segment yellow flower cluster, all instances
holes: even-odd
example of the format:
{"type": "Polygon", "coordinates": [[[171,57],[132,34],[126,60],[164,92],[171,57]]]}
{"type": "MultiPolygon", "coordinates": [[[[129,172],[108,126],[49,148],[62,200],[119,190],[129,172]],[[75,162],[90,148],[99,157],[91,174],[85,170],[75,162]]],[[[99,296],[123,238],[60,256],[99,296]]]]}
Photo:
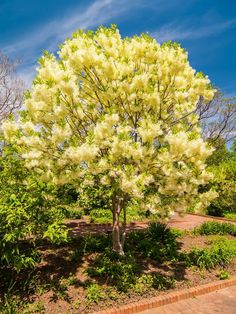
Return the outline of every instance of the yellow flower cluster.
{"type": "MultiPolygon", "coordinates": [[[[33,168],[42,173],[45,179],[60,184],[77,180],[87,173],[91,175],[102,174],[101,183],[109,188],[114,184],[123,194],[142,199],[146,207],[153,211],[157,210],[166,214],[178,210],[183,212],[196,194],[198,185],[206,183],[210,177],[205,168],[204,162],[213,150],[202,140],[198,122],[198,117],[194,111],[200,97],[208,101],[213,97],[214,91],[211,87],[208,77],[196,72],[189,64],[186,51],[175,43],[158,44],[153,38],[145,35],[122,39],[117,28],[113,26],[109,28],[100,27],[96,32],[78,31],[60,47],[59,58],[47,53],[40,59],[36,77],[31,90],[26,96],[25,103],[26,113],[20,121],[14,123],[7,121],[2,125],[6,139],[19,143],[28,167],[33,168]]],[[[209,193],[204,196],[210,198],[213,194],[209,193]]]]}

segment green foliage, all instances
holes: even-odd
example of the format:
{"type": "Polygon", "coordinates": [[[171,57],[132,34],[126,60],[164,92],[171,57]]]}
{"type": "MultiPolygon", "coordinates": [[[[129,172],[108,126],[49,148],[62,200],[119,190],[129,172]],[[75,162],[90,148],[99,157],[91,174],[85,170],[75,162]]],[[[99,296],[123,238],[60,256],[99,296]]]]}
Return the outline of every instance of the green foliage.
{"type": "Polygon", "coordinates": [[[150,288],[154,288],[160,290],[167,290],[175,287],[175,280],[171,277],[165,276],[161,274],[144,274],[137,278],[135,283],[132,288],[133,291],[142,295],[143,294],[147,292],[150,288]]]}
{"type": "Polygon", "coordinates": [[[112,244],[111,238],[109,235],[105,234],[101,234],[94,236],[90,235],[86,235],[83,240],[83,251],[86,252],[103,252],[106,248],[111,247],[111,242],[112,244]]]}
{"type": "Polygon", "coordinates": [[[170,260],[174,258],[178,255],[178,244],[176,241],[177,236],[181,233],[176,233],[176,231],[172,231],[166,224],[156,222],[152,222],[146,232],[140,231],[136,231],[130,232],[127,236],[127,242],[126,246],[128,250],[132,249],[146,257],[153,259],[157,261],[170,260]]]}
{"type": "Polygon", "coordinates": [[[129,291],[133,291],[140,294],[143,294],[148,291],[151,287],[156,289],[163,290],[171,288],[175,286],[175,281],[173,278],[165,276],[161,274],[144,274],[140,275],[140,266],[137,260],[133,254],[129,253],[123,256],[111,251],[110,249],[106,249],[105,252],[98,256],[94,263],[94,267],[89,267],[86,272],[92,277],[99,277],[109,283],[115,286],[117,290],[125,292],[129,291]]]}
{"type": "Polygon", "coordinates": [[[51,242],[57,244],[61,244],[67,242],[68,236],[68,229],[62,224],[56,222],[48,226],[47,230],[44,233],[43,237],[46,238],[50,239],[51,242]]]}
{"type": "Polygon", "coordinates": [[[69,205],[74,203],[78,201],[78,193],[75,187],[69,184],[64,184],[66,185],[60,186],[57,189],[56,195],[57,193],[57,198],[63,200],[64,205],[65,204],[69,204],[69,205]]]}
{"type": "MultiPolygon", "coordinates": [[[[79,195],[78,200],[78,204],[85,212],[85,214],[89,214],[92,210],[100,210],[98,209],[107,210],[111,210],[111,199],[110,194],[111,192],[107,189],[100,182],[100,178],[99,176],[91,178],[88,178],[87,181],[91,180],[91,184],[85,184],[81,183],[79,188],[78,191],[79,195]]],[[[96,218],[96,214],[95,212],[95,216],[96,218]]]]}
{"type": "MultiPolygon", "coordinates": [[[[139,209],[139,204],[134,202],[132,203],[130,202],[127,207],[126,210],[126,219],[127,223],[131,223],[135,221],[142,221],[147,219],[146,214],[145,212],[139,209]]],[[[90,218],[91,218],[91,222],[98,223],[112,223],[112,212],[110,209],[106,208],[95,208],[97,209],[92,209],[89,214],[90,218]]],[[[123,217],[122,214],[120,217],[120,221],[123,222],[123,217]]]]}
{"type": "Polygon", "coordinates": [[[19,272],[22,268],[34,267],[38,259],[38,255],[35,249],[35,244],[36,240],[45,237],[49,238],[52,242],[59,243],[60,239],[65,240],[67,235],[65,228],[61,223],[61,212],[58,207],[58,201],[55,195],[57,191],[53,185],[41,182],[34,173],[30,172],[24,167],[23,163],[18,154],[17,148],[13,146],[6,146],[4,149],[0,158],[0,178],[1,182],[0,199],[0,266],[7,266],[14,267],[19,272]]]}
{"type": "Polygon", "coordinates": [[[234,212],[224,212],[224,217],[229,219],[236,220],[236,211],[234,212]]]}
{"type": "Polygon", "coordinates": [[[208,214],[218,216],[223,216],[225,212],[232,212],[236,210],[236,157],[233,152],[230,157],[226,160],[215,165],[209,167],[209,169],[214,175],[214,179],[210,185],[217,191],[219,195],[207,209],[208,214]]]}
{"type": "Polygon", "coordinates": [[[207,207],[207,214],[211,216],[222,217],[223,217],[224,213],[224,208],[220,205],[218,200],[214,202],[207,207]]]}
{"type": "Polygon", "coordinates": [[[133,231],[128,234],[125,249],[126,252],[124,256],[118,254],[112,251],[111,246],[111,237],[105,235],[97,237],[87,237],[84,241],[83,248],[84,252],[104,252],[97,257],[93,267],[89,267],[87,270],[88,275],[95,277],[99,277],[116,286],[117,290],[124,291],[133,290],[142,294],[151,286],[158,289],[165,289],[174,285],[173,279],[165,277],[159,274],[140,275],[140,268],[137,257],[145,258],[149,257],[157,261],[172,260],[178,255],[177,251],[178,247],[176,239],[181,233],[173,231],[164,224],[160,223],[151,223],[147,231],[133,231]]]}
{"type": "Polygon", "coordinates": [[[62,211],[64,218],[69,219],[81,219],[83,216],[84,212],[79,208],[78,207],[77,203],[73,204],[67,206],[64,206],[62,211]]]}
{"type": "Polygon", "coordinates": [[[218,166],[220,163],[225,162],[230,159],[231,155],[226,146],[224,141],[221,139],[215,144],[219,144],[216,146],[218,146],[212,154],[212,155],[207,158],[207,165],[212,166],[218,166]]]}
{"type": "Polygon", "coordinates": [[[224,266],[232,261],[232,259],[236,257],[236,245],[235,241],[230,240],[223,238],[219,238],[211,242],[212,246],[209,248],[202,249],[194,248],[185,256],[185,259],[189,265],[194,265],[199,267],[203,269],[203,268],[210,269],[215,267],[218,265],[225,267],[224,266]]]}
{"type": "Polygon", "coordinates": [[[220,280],[230,279],[228,278],[230,278],[230,274],[225,270],[223,269],[219,272],[218,276],[220,280]]]}
{"type": "Polygon", "coordinates": [[[109,281],[116,285],[116,288],[121,291],[127,291],[134,284],[136,279],[136,275],[138,271],[138,265],[135,259],[131,254],[127,254],[124,256],[122,256],[117,253],[110,250],[111,249],[106,249],[104,253],[99,256],[98,257],[95,262],[96,267],[87,269],[87,273],[91,276],[95,276],[99,277],[106,278],[107,282],[109,281]]]}
{"type": "Polygon", "coordinates": [[[205,222],[201,225],[200,226],[195,228],[194,231],[195,234],[208,235],[214,235],[221,234],[219,235],[229,234],[235,236],[236,236],[236,225],[228,223],[222,222],[224,223],[213,221],[208,221],[210,222],[205,222]]]}
{"type": "Polygon", "coordinates": [[[138,278],[132,288],[132,290],[136,292],[136,293],[143,294],[149,290],[153,285],[154,281],[154,277],[150,274],[143,274],[138,278]]]}
{"type": "Polygon", "coordinates": [[[163,274],[155,274],[153,278],[153,287],[159,290],[167,290],[175,287],[176,281],[174,278],[162,275],[163,274]]]}
{"type": "Polygon", "coordinates": [[[91,222],[98,223],[111,223],[112,221],[112,214],[111,210],[105,209],[94,209],[90,211],[90,214],[91,222]]]}
{"type": "Polygon", "coordinates": [[[87,304],[90,304],[94,302],[97,303],[105,298],[105,295],[102,290],[101,286],[95,283],[91,283],[86,289],[86,298],[87,304]]]}

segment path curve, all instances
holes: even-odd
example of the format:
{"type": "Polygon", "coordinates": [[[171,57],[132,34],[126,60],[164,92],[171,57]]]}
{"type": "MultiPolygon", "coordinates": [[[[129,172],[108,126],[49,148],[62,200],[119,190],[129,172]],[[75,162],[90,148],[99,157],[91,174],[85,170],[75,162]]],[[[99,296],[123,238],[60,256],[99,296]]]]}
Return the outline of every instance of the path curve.
{"type": "MultiPolygon", "coordinates": [[[[79,235],[83,235],[87,233],[95,234],[105,232],[109,232],[113,229],[111,224],[100,224],[90,223],[85,220],[72,219],[65,221],[66,226],[70,228],[70,233],[74,236],[79,235]]],[[[187,214],[183,217],[181,217],[176,213],[172,218],[168,224],[171,227],[180,229],[185,230],[191,230],[200,225],[204,222],[209,221],[216,221],[223,222],[221,218],[187,214]]],[[[148,228],[148,222],[135,222],[131,223],[127,226],[127,230],[140,230],[148,228]]],[[[230,224],[231,223],[236,225],[236,221],[230,221],[230,224]]],[[[225,221],[225,222],[229,222],[229,221],[225,221]]]]}

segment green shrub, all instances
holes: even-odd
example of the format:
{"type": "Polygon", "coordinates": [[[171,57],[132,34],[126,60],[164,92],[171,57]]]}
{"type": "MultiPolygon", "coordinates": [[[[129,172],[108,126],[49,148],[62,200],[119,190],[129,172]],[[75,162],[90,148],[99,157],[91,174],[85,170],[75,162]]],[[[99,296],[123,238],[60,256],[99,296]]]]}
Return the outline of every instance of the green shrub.
{"type": "Polygon", "coordinates": [[[167,225],[162,223],[155,222],[150,224],[148,229],[138,241],[136,244],[136,250],[146,257],[159,261],[169,260],[172,259],[178,255],[178,244],[176,240],[177,234],[170,229],[167,225]]]}
{"type": "Polygon", "coordinates": [[[0,179],[1,183],[0,198],[0,267],[3,266],[13,267],[18,273],[22,268],[34,267],[39,257],[36,251],[35,244],[39,239],[46,237],[53,242],[59,243],[67,238],[67,231],[61,222],[62,218],[61,212],[56,195],[56,189],[54,185],[41,182],[35,173],[26,169],[18,153],[18,149],[12,145],[4,147],[0,161],[0,179]]]}
{"type": "Polygon", "coordinates": [[[218,196],[213,202],[207,209],[207,213],[211,215],[218,216],[223,216],[225,211],[230,212],[235,211],[236,207],[236,156],[234,152],[230,157],[223,161],[215,165],[210,166],[209,169],[214,175],[214,178],[210,184],[212,188],[218,192],[218,196]]]}
{"type": "MultiPolygon", "coordinates": [[[[99,223],[112,223],[112,214],[111,210],[104,208],[99,208],[97,209],[92,209],[89,214],[92,222],[99,223]]],[[[145,215],[145,212],[139,210],[139,208],[135,205],[137,204],[131,204],[127,207],[126,212],[126,219],[127,223],[131,223],[135,221],[142,221],[147,219],[145,215]]],[[[121,214],[120,221],[123,222],[123,217],[121,214]]]]}
{"type": "Polygon", "coordinates": [[[194,231],[195,234],[206,235],[212,235],[221,234],[219,235],[229,234],[235,236],[236,236],[236,225],[229,223],[224,222],[208,221],[210,222],[205,222],[201,225],[195,228],[194,231]]]}
{"type": "Polygon", "coordinates": [[[217,202],[210,204],[207,208],[207,214],[211,216],[222,217],[224,216],[224,208],[218,203],[217,202]]]}

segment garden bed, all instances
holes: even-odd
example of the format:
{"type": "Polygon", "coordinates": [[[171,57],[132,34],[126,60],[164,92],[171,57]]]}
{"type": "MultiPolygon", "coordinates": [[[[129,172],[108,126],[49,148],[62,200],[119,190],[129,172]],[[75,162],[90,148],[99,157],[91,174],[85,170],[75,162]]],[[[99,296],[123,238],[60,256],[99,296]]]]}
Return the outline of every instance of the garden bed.
{"type": "Polygon", "coordinates": [[[112,253],[110,234],[88,235],[71,239],[69,244],[61,246],[53,246],[42,242],[38,249],[41,255],[41,260],[35,269],[30,272],[23,272],[17,276],[16,280],[9,285],[9,279],[13,277],[10,271],[3,271],[0,283],[2,303],[1,313],[9,313],[9,309],[14,313],[92,313],[104,309],[138,301],[144,298],[156,296],[221,279],[226,279],[236,274],[236,249],[235,236],[228,234],[229,230],[224,227],[224,235],[202,235],[198,233],[221,233],[219,229],[213,228],[208,226],[194,232],[187,232],[171,230],[160,224],[155,225],[146,230],[132,231],[128,234],[125,257],[119,257],[112,253]]]}

